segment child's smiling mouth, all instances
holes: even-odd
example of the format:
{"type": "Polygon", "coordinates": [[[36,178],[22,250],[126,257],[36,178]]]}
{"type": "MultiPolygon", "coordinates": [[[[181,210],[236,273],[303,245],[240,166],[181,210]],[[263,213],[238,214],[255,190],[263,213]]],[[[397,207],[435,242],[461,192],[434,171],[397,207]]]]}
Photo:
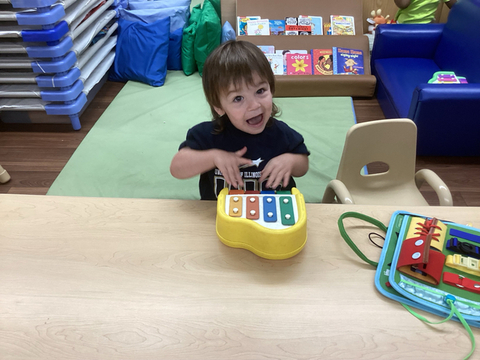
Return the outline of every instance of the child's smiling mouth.
{"type": "Polygon", "coordinates": [[[261,114],[257,116],[249,119],[246,121],[249,125],[254,126],[256,126],[262,123],[263,119],[263,114],[261,114]]]}

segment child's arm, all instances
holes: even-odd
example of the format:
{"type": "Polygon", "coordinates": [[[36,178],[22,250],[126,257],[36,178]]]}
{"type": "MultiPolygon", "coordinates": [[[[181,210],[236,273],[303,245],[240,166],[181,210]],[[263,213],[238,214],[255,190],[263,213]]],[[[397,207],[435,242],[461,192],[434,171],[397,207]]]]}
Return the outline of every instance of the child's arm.
{"type": "Polygon", "coordinates": [[[308,170],[308,155],[302,154],[285,153],[274,158],[269,161],[263,170],[259,182],[262,183],[267,177],[269,178],[266,184],[267,188],[275,188],[283,182],[283,186],[286,187],[290,180],[290,176],[297,177],[303,176],[308,170]]]}
{"type": "Polygon", "coordinates": [[[172,160],[170,167],[170,172],[175,178],[182,179],[190,178],[216,168],[220,170],[227,183],[236,187],[244,185],[240,175],[239,166],[249,164],[251,164],[251,160],[243,157],[247,150],[246,146],[237,152],[228,152],[220,149],[196,150],[186,147],[178,151],[172,160]]]}

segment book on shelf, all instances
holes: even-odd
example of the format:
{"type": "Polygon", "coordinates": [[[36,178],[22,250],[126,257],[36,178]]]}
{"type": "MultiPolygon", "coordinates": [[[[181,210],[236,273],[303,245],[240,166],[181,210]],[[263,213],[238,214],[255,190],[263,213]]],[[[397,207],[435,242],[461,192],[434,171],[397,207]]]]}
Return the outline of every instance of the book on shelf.
{"type": "Polygon", "coordinates": [[[324,30],[324,34],[328,35],[332,35],[331,23],[329,22],[326,23],[325,22],[323,26],[324,30]]]}
{"type": "Polygon", "coordinates": [[[323,21],[321,16],[303,15],[299,15],[298,20],[298,24],[301,25],[307,25],[311,27],[310,32],[311,35],[323,35],[323,21]]]}
{"type": "Polygon", "coordinates": [[[331,15],[330,18],[332,35],[355,35],[354,16],[338,15],[331,15]]]}
{"type": "Polygon", "coordinates": [[[310,54],[286,54],[287,75],[312,75],[312,65],[311,58],[310,54]]]}
{"type": "Polygon", "coordinates": [[[271,67],[274,74],[275,75],[284,75],[283,56],[282,54],[265,54],[266,57],[271,67]]]}
{"type": "Polygon", "coordinates": [[[271,45],[257,45],[258,48],[265,54],[275,54],[275,46],[271,45]]]}
{"type": "Polygon", "coordinates": [[[260,35],[266,36],[270,35],[270,30],[269,28],[270,24],[268,19],[260,19],[256,20],[248,20],[247,23],[247,35],[257,36],[260,35]]]}
{"type": "Polygon", "coordinates": [[[333,60],[332,49],[312,49],[311,52],[313,72],[314,75],[333,75],[333,60]]]}
{"type": "Polygon", "coordinates": [[[270,24],[270,34],[273,35],[284,35],[285,31],[285,20],[269,20],[270,24]]]}
{"type": "Polygon", "coordinates": [[[277,54],[281,54],[283,58],[283,71],[285,75],[287,72],[286,55],[289,54],[307,54],[309,53],[305,50],[276,50],[275,53],[277,54]]]}
{"type": "Polygon", "coordinates": [[[240,36],[248,35],[248,29],[247,22],[250,20],[259,20],[262,18],[259,16],[237,16],[237,35],[240,36]]]}
{"type": "Polygon", "coordinates": [[[333,74],[350,75],[364,75],[364,63],[363,52],[362,50],[346,48],[338,47],[332,47],[333,65],[333,74]]]}
{"type": "Polygon", "coordinates": [[[323,20],[321,16],[308,16],[311,18],[312,26],[312,35],[323,35],[323,20]]]}

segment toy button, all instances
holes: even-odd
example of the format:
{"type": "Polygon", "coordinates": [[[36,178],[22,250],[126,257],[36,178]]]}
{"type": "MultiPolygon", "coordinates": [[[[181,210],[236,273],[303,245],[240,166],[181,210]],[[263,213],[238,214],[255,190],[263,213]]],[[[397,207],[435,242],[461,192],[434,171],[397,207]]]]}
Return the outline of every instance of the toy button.
{"type": "Polygon", "coordinates": [[[421,257],[421,253],[419,252],[415,252],[412,256],[413,260],[414,258],[415,260],[420,258],[421,257]]]}
{"type": "Polygon", "coordinates": [[[415,246],[421,246],[424,242],[421,238],[419,241],[418,239],[415,243],[415,246]]]}

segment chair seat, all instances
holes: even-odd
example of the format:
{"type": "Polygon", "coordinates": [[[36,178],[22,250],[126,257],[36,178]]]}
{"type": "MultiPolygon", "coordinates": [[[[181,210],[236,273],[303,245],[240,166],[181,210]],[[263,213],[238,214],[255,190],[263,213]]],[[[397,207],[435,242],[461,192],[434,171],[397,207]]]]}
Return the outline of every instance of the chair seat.
{"type": "Polygon", "coordinates": [[[395,109],[399,117],[407,118],[409,113],[413,93],[417,85],[421,83],[427,83],[432,77],[434,73],[441,70],[432,59],[408,58],[386,58],[384,59],[376,59],[374,64],[378,75],[377,80],[386,91],[388,99],[395,109]]]}
{"type": "Polygon", "coordinates": [[[357,192],[354,188],[348,187],[355,204],[383,205],[387,204],[397,206],[429,206],[429,205],[421,193],[416,187],[413,181],[411,184],[403,184],[396,186],[389,185],[388,188],[383,189],[378,187],[371,189],[366,189],[364,188],[357,192]]]}

